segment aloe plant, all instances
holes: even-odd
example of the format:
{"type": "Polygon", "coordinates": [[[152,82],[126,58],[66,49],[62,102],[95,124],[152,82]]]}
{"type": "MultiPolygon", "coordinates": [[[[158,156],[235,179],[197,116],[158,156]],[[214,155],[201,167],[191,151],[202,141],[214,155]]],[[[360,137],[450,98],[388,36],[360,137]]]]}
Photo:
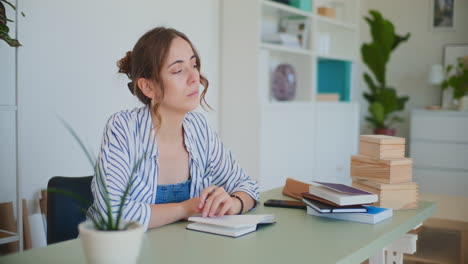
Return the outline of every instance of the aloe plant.
{"type": "Polygon", "coordinates": [[[361,51],[362,59],[374,76],[372,78],[368,73],[364,73],[364,79],[370,91],[362,94],[369,104],[369,115],[365,119],[376,128],[388,128],[394,122],[403,122],[402,118],[393,113],[404,110],[404,107],[409,98],[408,96],[398,96],[395,88],[388,86],[386,76],[386,67],[390,59],[391,53],[402,43],[407,41],[410,37],[410,32],[404,36],[396,35],[394,25],[388,20],[383,17],[380,12],[373,10],[369,10],[370,17],[364,17],[370,27],[372,39],[371,43],[364,43],[361,47],[361,51]]]}
{"type": "Polygon", "coordinates": [[[93,204],[80,196],[71,192],[53,188],[48,188],[47,191],[66,195],[81,202],[96,213],[97,216],[91,214],[87,208],[80,208],[93,223],[97,230],[115,231],[120,230],[125,230],[132,223],[128,223],[121,228],[123,208],[125,204],[125,201],[131,188],[136,171],[146,154],[136,162],[132,170],[132,172],[120,201],[117,215],[115,218],[112,212],[111,204],[109,194],[102,169],[99,162],[95,162],[96,160],[95,156],[86,147],[81,139],[72,127],[64,120],[61,117],[60,120],[73,137],[78,143],[85,154],[89,162],[94,169],[95,177],[97,180],[97,184],[100,186],[104,193],[104,199],[107,211],[107,215],[103,215],[101,211],[93,204]]]}
{"type": "MultiPolygon", "coordinates": [[[[10,29],[9,28],[7,24],[9,22],[15,22],[12,20],[7,18],[6,13],[5,5],[2,3],[4,3],[9,6],[14,10],[16,11],[16,7],[13,4],[6,0],[0,0],[0,39],[4,40],[6,43],[12,47],[17,47],[21,46],[21,45],[18,40],[12,38],[9,34],[10,29]]],[[[25,15],[22,11],[21,14],[24,18],[25,15]]]]}

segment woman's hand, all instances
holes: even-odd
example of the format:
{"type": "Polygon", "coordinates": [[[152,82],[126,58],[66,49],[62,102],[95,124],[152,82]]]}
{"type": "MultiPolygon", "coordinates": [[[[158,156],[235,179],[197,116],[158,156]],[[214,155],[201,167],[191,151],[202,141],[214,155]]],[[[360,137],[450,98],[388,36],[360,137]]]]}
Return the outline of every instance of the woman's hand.
{"type": "Polygon", "coordinates": [[[199,209],[202,210],[202,216],[205,217],[214,217],[212,216],[220,217],[226,214],[236,214],[240,209],[240,203],[237,199],[233,198],[227,193],[223,187],[219,187],[212,185],[201,192],[200,198],[199,209]]]}
{"type": "Polygon", "coordinates": [[[201,210],[199,207],[200,202],[200,198],[199,197],[195,197],[181,203],[183,208],[184,212],[185,219],[191,216],[201,212],[201,210]]]}

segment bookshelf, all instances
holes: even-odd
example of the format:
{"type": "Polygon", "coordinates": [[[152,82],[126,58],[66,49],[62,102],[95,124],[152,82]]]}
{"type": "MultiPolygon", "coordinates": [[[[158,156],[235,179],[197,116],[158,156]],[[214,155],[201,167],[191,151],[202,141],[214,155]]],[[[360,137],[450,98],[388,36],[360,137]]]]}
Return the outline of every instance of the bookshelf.
{"type": "Polygon", "coordinates": [[[342,183],[349,183],[349,157],[357,152],[359,130],[358,105],[353,99],[353,88],[356,82],[355,75],[359,52],[358,46],[359,34],[358,22],[359,8],[359,0],[312,1],[312,12],[306,11],[287,5],[268,0],[222,0],[221,5],[222,14],[221,45],[221,94],[220,98],[221,112],[220,130],[223,141],[231,150],[246,172],[258,180],[262,190],[283,186],[286,177],[290,177],[305,181],[311,181],[319,178],[342,183]],[[296,84],[294,97],[289,100],[279,100],[272,90],[273,76],[279,64],[285,64],[294,68],[296,84]],[[336,8],[336,19],[319,15],[314,11],[319,5],[336,8]],[[319,102],[316,96],[322,93],[339,94],[339,102],[319,102]],[[305,30],[293,31],[303,27],[305,30]],[[296,34],[301,36],[297,41],[296,34]]]}

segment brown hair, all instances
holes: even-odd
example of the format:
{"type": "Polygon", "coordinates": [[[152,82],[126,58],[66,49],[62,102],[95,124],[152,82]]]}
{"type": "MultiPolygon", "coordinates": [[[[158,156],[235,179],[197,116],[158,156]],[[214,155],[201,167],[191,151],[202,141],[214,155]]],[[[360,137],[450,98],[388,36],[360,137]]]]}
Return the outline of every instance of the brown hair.
{"type": "MultiPolygon", "coordinates": [[[[164,85],[161,76],[161,71],[163,64],[167,57],[170,49],[171,44],[173,39],[179,37],[187,41],[192,48],[196,61],[196,68],[200,72],[201,64],[199,55],[191,42],[186,35],[172,28],[156,27],[143,35],[136,43],[132,51],[128,51],[125,57],[121,59],[117,62],[118,72],[126,74],[131,81],[128,86],[132,94],[136,95],[143,104],[150,105],[152,98],[148,98],[138,87],[137,80],[140,78],[150,79],[155,81],[159,84],[161,91],[160,97],[156,99],[155,106],[150,110],[154,112],[159,122],[161,122],[161,118],[158,112],[158,109],[164,96],[164,85]]],[[[204,109],[206,107],[211,108],[206,102],[205,97],[209,84],[208,80],[200,73],[200,83],[204,86],[203,90],[200,97],[200,103],[204,109]]]]}

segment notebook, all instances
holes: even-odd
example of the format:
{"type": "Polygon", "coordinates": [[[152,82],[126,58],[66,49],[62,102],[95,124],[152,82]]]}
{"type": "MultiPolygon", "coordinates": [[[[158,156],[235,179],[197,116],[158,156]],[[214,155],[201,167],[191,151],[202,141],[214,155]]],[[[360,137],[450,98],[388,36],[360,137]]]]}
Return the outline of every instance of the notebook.
{"type": "Polygon", "coordinates": [[[370,206],[366,206],[368,211],[365,213],[321,213],[310,207],[307,207],[307,214],[317,216],[329,218],[358,222],[370,224],[375,224],[380,222],[391,217],[392,217],[393,213],[392,209],[383,208],[370,206]]]}
{"type": "Polygon", "coordinates": [[[275,223],[275,219],[273,215],[247,215],[225,215],[221,217],[200,217],[196,216],[187,218],[194,223],[188,224],[186,228],[190,230],[205,232],[207,233],[232,237],[237,237],[256,231],[258,224],[268,224],[275,223]]]}
{"type": "Polygon", "coordinates": [[[364,204],[368,204],[373,203],[378,201],[378,195],[358,189],[347,185],[342,184],[321,182],[315,182],[320,185],[309,185],[309,193],[332,202],[340,206],[353,205],[364,204]]]}
{"type": "Polygon", "coordinates": [[[367,208],[361,205],[343,206],[335,206],[322,202],[313,199],[303,198],[303,202],[307,204],[307,206],[311,207],[317,211],[323,213],[350,213],[367,212],[367,208]]]}

